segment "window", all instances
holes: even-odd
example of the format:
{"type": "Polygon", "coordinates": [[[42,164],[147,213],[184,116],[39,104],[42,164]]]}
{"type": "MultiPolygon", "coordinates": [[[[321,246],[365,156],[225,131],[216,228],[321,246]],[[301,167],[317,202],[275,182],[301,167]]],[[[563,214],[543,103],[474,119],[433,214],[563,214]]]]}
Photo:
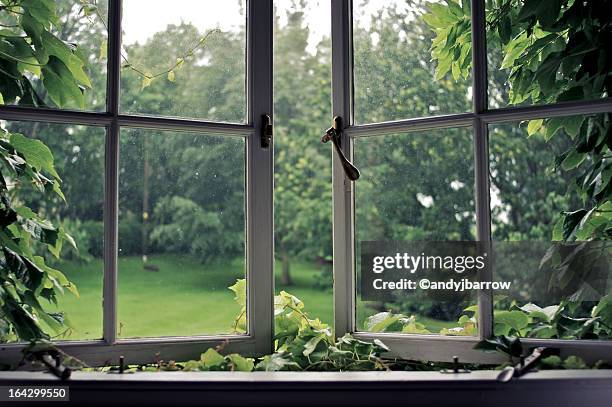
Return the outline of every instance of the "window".
{"type": "MultiPolygon", "coordinates": [[[[571,279],[558,268],[539,266],[551,247],[551,240],[560,240],[561,212],[580,207],[585,202],[574,182],[579,164],[589,159],[583,153],[564,153],[575,144],[575,135],[587,123],[605,123],[612,108],[608,95],[585,71],[592,71],[598,50],[580,44],[588,58],[578,56],[577,31],[565,20],[563,30],[546,32],[552,23],[543,17],[533,38],[521,31],[523,17],[499,12],[503,2],[486,1],[389,2],[332,0],[333,88],[333,112],[345,122],[342,138],[343,150],[361,171],[361,177],[353,183],[347,178],[337,157],[333,161],[335,312],[336,336],[349,331],[359,338],[383,340],[397,356],[422,360],[450,360],[454,354],[465,360],[488,362],[491,356],[472,349],[476,342],[492,335],[520,335],[528,345],[547,344],[589,358],[610,356],[612,345],[605,337],[563,328],[561,333],[542,322],[534,333],[526,328],[539,319],[522,315],[513,330],[507,324],[512,308],[523,314],[544,309],[555,313],[555,305],[572,298],[572,316],[589,318],[593,305],[610,293],[610,268],[594,266],[571,279]],[[478,291],[472,296],[442,296],[412,292],[390,302],[361,300],[361,249],[364,241],[441,241],[491,241],[495,262],[479,274],[483,280],[513,282],[515,289],[510,292],[478,291]],[[389,311],[415,317],[419,325],[378,325],[378,317],[389,311]],[[511,58],[529,60],[530,66],[521,71],[511,58]],[[462,314],[464,325],[453,330],[462,314]],[[567,42],[570,57],[563,59],[567,42]]],[[[590,254],[602,252],[605,258],[610,250],[595,243],[590,254]]],[[[595,26],[594,41],[600,41],[595,26]]]]}
{"type": "MultiPolygon", "coordinates": [[[[348,333],[366,340],[381,338],[395,356],[411,359],[448,361],[456,354],[464,361],[495,362],[498,358],[472,349],[477,342],[492,335],[518,334],[527,345],[548,344],[588,359],[612,357],[612,340],[593,331],[556,330],[545,324],[558,303],[572,298],[572,316],[588,318],[595,303],[610,294],[611,274],[602,264],[609,252],[608,246],[588,246],[590,272],[568,277],[552,260],[551,241],[575,238],[574,246],[552,246],[559,250],[573,250],[599,228],[603,212],[580,207],[584,201],[575,180],[592,186],[589,204],[610,184],[609,155],[594,163],[585,152],[601,144],[604,126],[610,127],[609,75],[596,72],[606,40],[593,25],[588,42],[570,23],[559,32],[548,16],[503,14],[505,0],[438,1],[324,0],[306,3],[286,0],[238,0],[218,11],[219,0],[181,0],[178,8],[160,1],[100,0],[84,14],[81,1],[61,0],[58,11],[69,30],[53,32],[64,41],[84,44],[78,55],[64,56],[76,81],[69,86],[52,81],[64,65],[55,63],[54,54],[42,80],[28,58],[12,62],[32,86],[7,86],[0,109],[2,128],[34,135],[59,153],[58,167],[67,173],[63,187],[71,206],[38,207],[82,234],[80,251],[68,250],[61,266],[87,293],[77,304],[63,298],[58,306],[72,308],[76,327],[54,338],[66,351],[93,365],[111,363],[124,354],[130,363],[149,363],[156,357],[179,360],[197,357],[203,349],[225,343],[224,349],[259,356],[274,349],[274,288],[291,287],[292,278],[324,287],[307,305],[311,316],[333,325],[336,337],[348,333]],[[391,303],[360,298],[360,258],[366,241],[443,241],[490,243],[497,262],[479,272],[478,279],[513,282],[513,291],[501,293],[489,290],[446,296],[411,294],[391,303]],[[347,176],[338,155],[319,143],[320,132],[334,115],[340,119],[340,148],[359,168],[362,176],[354,183],[347,176]],[[236,279],[245,279],[245,333],[230,326],[241,305],[219,305],[236,279]],[[385,311],[409,314],[416,323],[408,329],[377,329],[371,319],[385,311]],[[276,111],[274,144],[267,144],[266,126],[276,111]],[[584,162],[603,172],[580,173],[584,162]],[[585,143],[576,146],[576,134],[589,133],[585,143]],[[303,255],[320,264],[302,267],[303,255]],[[524,329],[538,319],[537,331],[524,329]],[[581,208],[573,214],[560,215],[569,208],[581,208]],[[37,99],[41,86],[51,91],[37,99]],[[329,303],[333,283],[333,316],[329,303]],[[525,70],[513,62],[524,59],[525,70]]],[[[25,343],[14,340],[1,344],[2,358],[18,360],[25,343]]],[[[17,38],[2,46],[21,47],[17,38]]]]}
{"type": "MultiPolygon", "coordinates": [[[[46,103],[30,103],[22,97],[18,106],[0,106],[4,128],[29,134],[44,141],[60,158],[55,166],[67,174],[62,185],[70,204],[46,209],[50,218],[57,216],[79,233],[80,251],[67,251],[62,269],[87,293],[74,304],[67,295],[58,304],[71,310],[75,328],[54,338],[66,351],[95,366],[115,361],[123,354],[132,363],[152,362],[158,351],[163,358],[180,360],[195,357],[205,348],[226,341],[228,348],[247,354],[263,354],[272,350],[273,299],[272,206],[272,149],[261,143],[262,115],[272,115],[272,1],[236,2],[232,13],[215,12],[215,1],[206,1],[206,13],[201,2],[185,2],[185,6],[160,11],[161,3],[113,0],[93,2],[86,12],[79,1],[57,2],[63,30],[57,34],[61,39],[85,44],[78,57],[88,60],[87,69],[92,81],[80,85],[92,89],[82,101],[79,92],[48,92],[46,103]],[[217,299],[233,297],[227,288],[239,279],[246,279],[246,333],[231,328],[241,305],[226,306],[217,299]]],[[[23,343],[3,343],[3,358],[19,359],[23,343]]],[[[83,61],[75,59],[71,65],[77,78],[83,61]]]]}

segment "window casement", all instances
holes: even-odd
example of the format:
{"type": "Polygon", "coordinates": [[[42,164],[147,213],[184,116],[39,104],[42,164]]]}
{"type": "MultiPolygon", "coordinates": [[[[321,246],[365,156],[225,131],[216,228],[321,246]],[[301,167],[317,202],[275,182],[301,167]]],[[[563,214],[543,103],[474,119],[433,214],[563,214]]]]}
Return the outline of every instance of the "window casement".
{"type": "MultiPolygon", "coordinates": [[[[500,124],[546,118],[612,112],[612,104],[610,99],[500,108],[489,102],[490,94],[487,77],[487,38],[484,0],[471,0],[471,40],[472,48],[471,92],[472,110],[443,112],[439,115],[416,117],[406,105],[407,114],[392,112],[391,118],[385,117],[368,121],[356,116],[355,111],[368,112],[368,106],[358,105],[367,99],[356,97],[357,87],[356,79],[358,64],[362,64],[364,73],[369,68],[364,62],[355,60],[355,33],[354,26],[357,16],[353,9],[357,2],[349,0],[332,0],[333,115],[341,117],[344,124],[341,145],[346,156],[360,166],[359,155],[375,140],[382,144],[399,134],[414,137],[436,137],[441,133],[454,131],[450,137],[460,138],[465,134],[469,135],[473,156],[471,169],[474,187],[473,212],[475,216],[475,240],[488,242],[492,240],[491,221],[490,159],[489,138],[493,128],[500,124]]],[[[380,339],[391,348],[392,356],[414,360],[450,361],[456,355],[463,361],[489,363],[500,362],[500,356],[472,349],[477,342],[493,335],[493,293],[489,291],[478,291],[478,332],[475,337],[365,332],[358,322],[359,296],[357,287],[358,275],[359,220],[356,206],[362,179],[352,183],[346,176],[338,156],[334,154],[333,165],[334,304],[336,337],[348,333],[365,340],[380,339]]],[[[591,361],[612,358],[612,342],[603,340],[568,340],[523,338],[522,342],[527,346],[548,346],[559,348],[564,355],[577,355],[591,361]]],[[[385,184],[389,188],[401,188],[416,180],[408,173],[397,184],[385,184]]],[[[484,281],[492,281],[492,270],[484,269],[479,277],[484,281]]],[[[363,87],[384,88],[384,84],[369,83],[363,87]]],[[[375,157],[380,161],[388,160],[387,156],[375,157]]],[[[395,147],[405,140],[400,138],[395,147]]],[[[394,239],[370,239],[365,240],[390,240],[394,239]]]]}
{"type": "MultiPolygon", "coordinates": [[[[272,203],[273,183],[272,147],[262,145],[261,132],[263,117],[272,115],[272,49],[273,9],[272,0],[246,1],[246,50],[242,50],[246,57],[246,99],[242,108],[247,114],[242,123],[230,123],[212,120],[186,119],[169,116],[131,113],[131,108],[122,108],[120,86],[122,82],[124,58],[121,35],[125,28],[122,16],[126,1],[108,0],[108,33],[106,107],[102,112],[59,110],[0,105],[0,119],[12,122],[37,122],[87,126],[105,130],[104,155],[104,193],[103,213],[104,235],[103,264],[104,262],[102,338],[92,340],[68,340],[56,342],[61,349],[93,366],[117,362],[122,354],[131,363],[151,363],[158,357],[167,360],[185,360],[197,357],[204,349],[224,343],[227,350],[248,355],[263,355],[273,350],[273,207],[272,203]],[[120,206],[119,187],[121,179],[127,175],[120,172],[120,159],[135,159],[119,150],[127,138],[146,139],[160,136],[160,132],[169,139],[188,135],[201,150],[210,141],[237,140],[234,160],[243,161],[244,175],[244,263],[247,291],[246,310],[247,328],[245,334],[190,336],[155,335],[129,338],[120,335],[118,297],[120,234],[120,206]]],[[[22,357],[23,343],[0,344],[1,359],[3,363],[17,363],[22,357]]]]}

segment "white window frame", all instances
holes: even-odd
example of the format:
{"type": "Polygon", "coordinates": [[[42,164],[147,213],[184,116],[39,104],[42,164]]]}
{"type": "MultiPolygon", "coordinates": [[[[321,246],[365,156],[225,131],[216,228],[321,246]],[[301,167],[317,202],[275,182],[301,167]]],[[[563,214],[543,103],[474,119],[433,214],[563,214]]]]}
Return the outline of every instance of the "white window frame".
{"type": "MultiPolygon", "coordinates": [[[[273,115],[272,86],[272,60],[273,0],[247,0],[247,62],[247,124],[234,124],[128,114],[122,114],[119,107],[120,93],[122,0],[109,0],[107,102],[106,112],[83,112],[0,105],[0,119],[14,121],[32,121],[101,127],[106,129],[105,153],[103,323],[103,338],[99,340],[76,340],[56,342],[59,348],[91,365],[118,364],[120,355],[125,355],[127,363],[152,363],[158,357],[164,360],[185,360],[196,358],[206,349],[226,342],[225,351],[255,356],[271,353],[273,345],[273,145],[264,148],[261,144],[262,115],[273,115]],[[124,128],[187,131],[244,138],[246,146],[246,220],[247,334],[120,339],[117,334],[118,179],[120,130],[124,128]]],[[[14,364],[22,359],[23,343],[0,344],[0,363],[14,364]]]]}
{"type": "MultiPolygon", "coordinates": [[[[462,127],[471,128],[473,133],[475,173],[475,194],[477,225],[477,240],[482,241],[491,241],[491,234],[488,147],[488,126],[492,124],[570,115],[612,112],[612,99],[595,100],[532,106],[489,109],[487,102],[487,64],[485,10],[484,0],[472,0],[472,51],[473,105],[472,112],[443,115],[361,125],[354,125],[353,104],[353,75],[352,0],[331,0],[332,30],[332,105],[333,115],[342,117],[343,129],[341,144],[345,154],[352,158],[353,140],[362,137],[375,137],[389,134],[462,127]]],[[[472,349],[477,342],[492,335],[493,317],[492,293],[485,291],[479,292],[478,302],[479,312],[479,331],[477,337],[459,337],[432,335],[417,335],[359,332],[356,325],[355,246],[355,235],[354,184],[346,178],[338,157],[333,156],[333,246],[335,335],[339,336],[348,333],[365,340],[380,339],[391,348],[391,356],[415,360],[451,361],[454,355],[465,361],[495,364],[501,360],[499,355],[486,353],[472,349]]],[[[520,341],[527,346],[548,346],[560,349],[562,355],[578,355],[591,362],[601,359],[612,360],[612,341],[525,339],[520,341]]],[[[490,280],[491,270],[484,270],[481,279],[490,280]]]]}

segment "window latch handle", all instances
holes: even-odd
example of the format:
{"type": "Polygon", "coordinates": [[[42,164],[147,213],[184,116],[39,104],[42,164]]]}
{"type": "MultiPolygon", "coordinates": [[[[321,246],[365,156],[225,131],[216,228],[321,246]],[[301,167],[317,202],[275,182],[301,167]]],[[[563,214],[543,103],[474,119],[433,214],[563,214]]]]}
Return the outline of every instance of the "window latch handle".
{"type": "Polygon", "coordinates": [[[356,181],[360,177],[360,173],[356,166],[348,160],[341,148],[342,122],[340,116],[335,116],[332,127],[328,128],[320,141],[324,143],[331,141],[342,165],[344,171],[348,179],[352,181],[356,181]]]}
{"type": "Polygon", "coordinates": [[[261,148],[269,148],[272,139],[273,133],[273,127],[271,117],[267,114],[263,114],[262,117],[261,134],[260,132],[261,148]]]}

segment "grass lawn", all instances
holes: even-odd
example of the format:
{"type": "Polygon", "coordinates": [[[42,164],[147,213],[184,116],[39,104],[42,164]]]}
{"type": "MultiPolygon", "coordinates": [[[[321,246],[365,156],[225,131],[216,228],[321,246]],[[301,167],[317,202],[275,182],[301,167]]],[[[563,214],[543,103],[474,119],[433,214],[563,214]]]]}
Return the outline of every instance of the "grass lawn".
{"type": "MultiPolygon", "coordinates": [[[[119,336],[124,338],[148,336],[168,336],[231,333],[234,319],[240,309],[228,287],[243,276],[243,265],[239,259],[229,264],[205,266],[188,257],[164,255],[151,257],[149,263],[158,267],[159,271],[145,271],[140,257],[124,257],[119,259],[118,304],[119,336]]],[[[59,309],[65,311],[73,329],[68,335],[64,335],[61,339],[93,339],[102,337],[102,261],[95,260],[86,264],[66,261],[58,266],[77,286],[80,293],[79,299],[68,293],[59,298],[59,309]]],[[[333,324],[333,297],[331,289],[323,290],[314,287],[315,278],[321,272],[318,266],[302,262],[293,262],[291,270],[294,285],[282,288],[279,278],[280,264],[276,268],[277,272],[276,281],[277,292],[283,289],[300,298],[305,304],[306,311],[311,318],[318,318],[329,324],[333,324]]],[[[449,325],[441,321],[418,318],[434,332],[449,325]]],[[[372,311],[360,303],[358,313],[362,319],[372,311]]]]}

